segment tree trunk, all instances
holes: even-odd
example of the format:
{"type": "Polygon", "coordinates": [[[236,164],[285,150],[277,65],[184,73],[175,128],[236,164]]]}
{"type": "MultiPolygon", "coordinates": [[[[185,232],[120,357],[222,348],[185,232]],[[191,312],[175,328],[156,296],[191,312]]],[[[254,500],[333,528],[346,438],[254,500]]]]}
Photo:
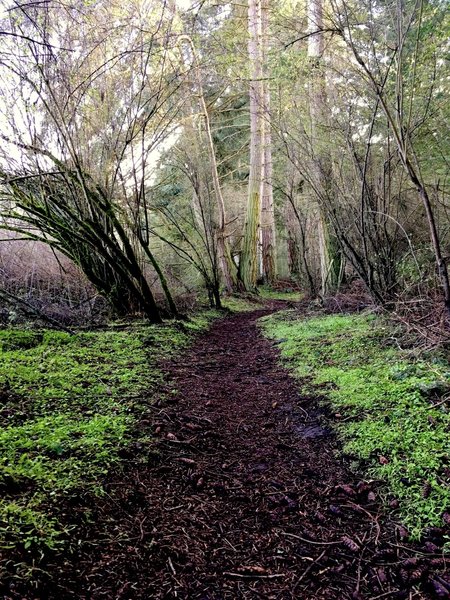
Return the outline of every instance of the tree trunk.
{"type": "Polygon", "coordinates": [[[250,166],[247,210],[240,264],[240,275],[244,289],[248,291],[255,291],[258,274],[258,244],[261,210],[261,194],[264,150],[263,141],[264,132],[263,109],[264,96],[262,82],[263,77],[262,62],[262,48],[261,39],[262,27],[261,0],[249,0],[248,11],[248,19],[249,35],[248,50],[251,72],[250,95],[250,166]]]}
{"type": "Polygon", "coordinates": [[[293,205],[293,200],[286,200],[284,208],[284,217],[287,237],[288,267],[290,276],[299,283],[301,279],[300,264],[301,258],[301,254],[299,235],[299,224],[293,205]]]}
{"type": "Polygon", "coordinates": [[[270,285],[276,280],[276,237],[272,177],[273,166],[272,155],[271,116],[271,103],[267,69],[268,23],[268,0],[261,0],[261,22],[262,30],[261,39],[262,49],[261,54],[262,58],[263,90],[263,98],[262,117],[264,130],[263,141],[263,168],[261,184],[261,224],[260,233],[261,255],[261,274],[264,281],[270,285]]]}
{"type": "Polygon", "coordinates": [[[332,239],[332,234],[326,215],[324,201],[328,204],[333,201],[331,192],[332,174],[331,159],[323,138],[321,127],[327,123],[328,118],[327,99],[322,59],[324,50],[323,25],[323,11],[322,0],[309,0],[308,11],[308,56],[310,60],[311,70],[309,85],[309,98],[311,129],[311,144],[313,152],[314,169],[313,178],[317,193],[319,197],[319,208],[321,213],[318,223],[318,244],[322,286],[321,293],[325,294],[336,290],[338,286],[338,279],[341,258],[332,239]]]}
{"type": "Polygon", "coordinates": [[[194,44],[189,36],[184,35],[180,37],[180,41],[186,41],[190,47],[193,59],[193,64],[198,90],[198,95],[204,120],[208,151],[210,160],[212,181],[216,198],[218,212],[217,241],[218,257],[226,289],[229,293],[237,290],[237,272],[226,235],[226,209],[219,178],[214,143],[211,131],[209,115],[204,96],[199,64],[194,44]]]}

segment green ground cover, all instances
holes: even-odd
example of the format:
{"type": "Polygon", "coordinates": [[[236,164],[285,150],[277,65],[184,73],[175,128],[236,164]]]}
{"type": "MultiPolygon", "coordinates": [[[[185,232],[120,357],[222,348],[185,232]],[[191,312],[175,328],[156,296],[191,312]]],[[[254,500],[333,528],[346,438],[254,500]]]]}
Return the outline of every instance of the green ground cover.
{"type": "Polygon", "coordinates": [[[235,295],[225,295],[222,299],[222,305],[224,309],[233,312],[250,312],[261,308],[261,304],[259,300],[256,296],[252,297],[253,296],[246,297],[243,295],[233,294],[235,295]]]}
{"type": "Polygon", "coordinates": [[[282,356],[287,365],[300,380],[302,392],[313,393],[320,384],[320,394],[325,394],[334,411],[338,414],[336,428],[343,442],[344,451],[352,457],[355,469],[363,469],[367,476],[384,481],[386,494],[395,496],[400,501],[400,516],[414,538],[418,538],[426,526],[443,526],[443,514],[450,506],[450,364],[444,355],[434,354],[415,358],[408,352],[399,348],[392,326],[379,317],[372,315],[335,315],[306,319],[298,317],[292,312],[284,312],[262,319],[261,323],[266,335],[279,341],[282,356]]]}
{"type": "Polygon", "coordinates": [[[290,302],[300,302],[304,294],[298,291],[285,289],[286,290],[274,290],[266,286],[262,286],[258,288],[259,297],[266,300],[280,300],[290,302]]]}
{"type": "Polygon", "coordinates": [[[259,286],[256,294],[241,294],[225,295],[222,299],[222,304],[224,309],[234,312],[250,312],[264,307],[268,301],[284,301],[287,303],[293,303],[300,302],[304,295],[300,292],[292,290],[274,290],[266,286],[259,286]]]}
{"type": "MultiPolygon", "coordinates": [[[[0,554],[15,548],[34,557],[63,546],[70,534],[58,520],[59,507],[64,499],[83,494],[102,494],[102,483],[109,469],[120,461],[120,452],[135,439],[132,427],[152,401],[163,376],[157,364],[187,346],[193,334],[206,328],[216,313],[209,311],[193,317],[190,321],[156,326],[141,324],[112,327],[101,331],[70,334],[48,330],[39,331],[19,329],[0,330],[0,554]]],[[[139,440],[150,443],[150,438],[139,440]]],[[[3,564],[0,559],[0,577],[3,564]]]]}

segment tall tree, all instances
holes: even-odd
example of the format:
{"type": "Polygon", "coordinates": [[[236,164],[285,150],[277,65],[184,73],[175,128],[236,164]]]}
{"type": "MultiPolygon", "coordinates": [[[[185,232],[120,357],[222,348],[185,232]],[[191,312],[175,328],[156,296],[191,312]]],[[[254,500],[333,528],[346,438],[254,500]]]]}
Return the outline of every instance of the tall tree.
{"type": "Polygon", "coordinates": [[[261,183],[261,220],[260,233],[261,255],[261,274],[264,281],[272,285],[276,278],[276,233],[274,207],[273,184],[272,180],[273,174],[271,116],[271,96],[269,83],[268,64],[267,54],[268,50],[269,19],[268,8],[268,0],[261,0],[261,33],[262,59],[263,115],[263,163],[261,183]]]}
{"type": "Polygon", "coordinates": [[[240,263],[240,275],[244,288],[248,291],[255,291],[258,275],[258,243],[261,214],[261,196],[264,154],[264,109],[263,66],[262,39],[262,13],[261,0],[249,0],[248,9],[248,51],[250,66],[250,164],[247,209],[240,263]]]}
{"type": "Polygon", "coordinates": [[[331,227],[327,215],[327,208],[332,200],[332,165],[329,147],[329,141],[324,133],[329,131],[327,124],[329,119],[325,76],[323,59],[324,49],[323,22],[323,5],[322,0],[309,0],[308,7],[308,55],[311,69],[309,79],[309,105],[311,128],[311,146],[314,158],[312,178],[314,190],[319,202],[319,209],[317,217],[317,237],[320,260],[322,294],[332,291],[336,288],[340,267],[339,256],[332,235],[331,227]]]}

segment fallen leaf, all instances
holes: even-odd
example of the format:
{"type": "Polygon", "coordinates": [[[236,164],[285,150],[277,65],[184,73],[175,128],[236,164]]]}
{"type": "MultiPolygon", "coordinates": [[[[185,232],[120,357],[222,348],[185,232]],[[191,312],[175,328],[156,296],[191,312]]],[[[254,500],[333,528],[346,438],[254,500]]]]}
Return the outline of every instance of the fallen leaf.
{"type": "Polygon", "coordinates": [[[238,573],[252,575],[263,575],[267,573],[267,569],[263,567],[254,565],[256,566],[242,566],[237,568],[236,571],[238,573]]]}
{"type": "Polygon", "coordinates": [[[345,494],[349,496],[354,497],[356,496],[356,493],[353,487],[349,485],[345,484],[343,484],[337,486],[337,490],[340,491],[344,492],[345,494]]]}
{"type": "Polygon", "coordinates": [[[360,481],[357,485],[357,490],[359,494],[363,494],[367,492],[371,489],[369,484],[368,483],[364,481],[360,481]]]}

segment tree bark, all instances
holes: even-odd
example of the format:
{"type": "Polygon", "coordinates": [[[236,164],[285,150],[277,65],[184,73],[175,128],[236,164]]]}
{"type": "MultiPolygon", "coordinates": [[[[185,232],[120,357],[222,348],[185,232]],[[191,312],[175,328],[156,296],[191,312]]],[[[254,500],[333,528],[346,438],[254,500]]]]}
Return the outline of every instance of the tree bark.
{"type": "Polygon", "coordinates": [[[332,171],[330,155],[324,144],[321,127],[328,122],[327,99],[322,59],[324,51],[323,22],[323,9],[322,0],[309,0],[308,9],[308,55],[311,67],[309,86],[309,99],[311,130],[311,144],[313,152],[314,170],[313,176],[316,188],[320,195],[319,202],[320,216],[318,220],[318,243],[321,278],[321,294],[325,294],[334,291],[338,284],[338,275],[340,268],[340,258],[335,246],[332,242],[330,228],[326,215],[324,201],[328,203],[332,201],[331,195],[332,171]]]}
{"type": "Polygon", "coordinates": [[[264,150],[263,141],[264,132],[263,109],[264,95],[262,81],[263,77],[261,36],[262,28],[261,0],[249,0],[248,9],[248,23],[249,33],[248,50],[251,74],[250,91],[250,166],[247,209],[240,264],[240,275],[245,291],[255,291],[258,277],[258,243],[261,214],[261,194],[264,150]]]}
{"type": "Polygon", "coordinates": [[[268,26],[268,0],[261,0],[261,45],[262,69],[263,79],[262,83],[263,91],[263,100],[262,115],[264,131],[263,140],[263,163],[261,185],[261,221],[260,234],[261,256],[261,274],[264,281],[270,285],[276,280],[276,236],[272,177],[273,173],[271,125],[271,100],[267,68],[268,26]]]}

